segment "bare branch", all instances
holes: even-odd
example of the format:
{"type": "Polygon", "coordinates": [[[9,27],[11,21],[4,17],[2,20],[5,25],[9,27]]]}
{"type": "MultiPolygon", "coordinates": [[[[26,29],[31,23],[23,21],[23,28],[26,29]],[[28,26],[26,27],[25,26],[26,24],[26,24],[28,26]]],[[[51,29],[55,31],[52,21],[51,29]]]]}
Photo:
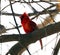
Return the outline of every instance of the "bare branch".
{"type": "MultiPolygon", "coordinates": [[[[8,5],[1,9],[1,11],[2,11],[9,6],[11,5],[9,3],[8,5]]],[[[15,2],[13,3],[11,4],[13,4],[17,3],[15,2]]]]}
{"type": "MultiPolygon", "coordinates": [[[[47,12],[44,11],[46,10],[35,13],[30,13],[27,15],[31,16],[39,14],[39,15],[52,13],[58,13],[58,11],[56,10],[50,10],[47,12]]],[[[9,13],[1,12],[2,15],[12,15],[12,13],[9,13]]],[[[19,16],[23,14],[18,14],[14,13],[15,16],[19,16]]]]}
{"type": "MultiPolygon", "coordinates": [[[[44,38],[44,37],[54,34],[54,33],[60,32],[60,22],[56,23],[56,24],[52,24],[47,26],[47,27],[44,27],[44,28],[33,31],[32,33],[29,33],[29,34],[21,34],[22,37],[21,40],[23,42],[25,43],[26,40],[26,41],[31,43],[37,41],[38,39],[44,38]],[[46,28],[47,29],[46,32],[47,32],[47,35],[45,35],[45,32],[44,29],[46,28]],[[35,36],[38,36],[38,37],[35,37],[35,36]],[[29,39],[28,41],[27,39],[29,39]],[[32,38],[31,37],[32,37],[32,38]],[[30,41],[31,40],[31,41],[30,41]]],[[[2,35],[2,36],[0,36],[0,44],[2,39],[2,42],[8,42],[8,41],[18,41],[19,38],[19,34],[12,34],[12,35],[2,35]]],[[[29,43],[28,44],[29,44],[29,43]]]]}
{"type": "MultiPolygon", "coordinates": [[[[59,23],[56,23],[48,26],[39,30],[37,30],[29,34],[22,34],[22,37],[18,43],[11,48],[8,52],[7,54],[10,53],[11,55],[17,55],[20,51],[22,51],[23,48],[25,48],[20,45],[20,43],[22,43],[23,45],[27,47],[29,44],[36,42],[38,40],[47,36],[51,35],[58,32],[60,32],[60,22],[59,23]],[[48,30],[46,31],[47,32],[47,35],[45,35],[46,34],[44,29],[46,28],[48,30]],[[35,36],[37,36],[36,38],[35,36]],[[19,43],[19,42],[21,42],[19,43]]],[[[9,38],[9,35],[6,35],[6,36],[0,36],[0,37],[8,37],[9,39],[11,39],[11,37],[13,38],[12,40],[14,39],[13,37],[16,37],[19,38],[19,35],[11,35],[10,38],[9,38]]],[[[8,40],[8,39],[7,39],[8,40]]],[[[16,39],[15,39],[16,40],[16,39]]],[[[20,54],[21,54],[21,53],[20,54]]]]}
{"type": "Polygon", "coordinates": [[[59,40],[55,48],[54,47],[54,51],[53,55],[57,55],[60,47],[60,38],[59,40]]]}
{"type": "MultiPolygon", "coordinates": [[[[37,3],[41,1],[36,1],[32,2],[34,1],[28,2],[24,1],[24,2],[19,1],[15,1],[11,4],[14,4],[18,2],[23,3],[30,3],[28,4],[33,3],[37,3]]],[[[1,11],[2,11],[9,6],[11,5],[9,3],[8,5],[1,9],[1,11]]],[[[42,1],[48,3],[52,5],[54,5],[54,4],[46,1],[42,1]]]]}

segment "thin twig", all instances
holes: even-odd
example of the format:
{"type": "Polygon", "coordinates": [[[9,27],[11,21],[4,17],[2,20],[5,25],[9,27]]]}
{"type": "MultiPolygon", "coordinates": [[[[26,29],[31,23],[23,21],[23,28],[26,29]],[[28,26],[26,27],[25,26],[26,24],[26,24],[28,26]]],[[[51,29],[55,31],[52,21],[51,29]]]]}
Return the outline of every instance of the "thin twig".
{"type": "Polygon", "coordinates": [[[60,47],[60,38],[59,40],[55,48],[54,47],[54,51],[53,55],[57,55],[60,47]]]}
{"type": "MultiPolygon", "coordinates": [[[[0,10],[2,11],[9,6],[11,5],[9,4],[7,5],[3,8],[0,10]]],[[[16,2],[12,3],[10,4],[15,4],[16,2]]]]}
{"type": "MultiPolygon", "coordinates": [[[[25,2],[21,2],[20,0],[19,1],[15,1],[11,4],[15,4],[16,2],[25,3],[37,3],[41,1],[36,1],[32,2],[34,1],[29,2],[23,1],[25,2]]],[[[2,11],[9,6],[11,5],[9,3],[8,5],[1,9],[1,11],[2,11]]],[[[42,2],[48,3],[54,6],[54,4],[46,1],[44,1],[42,2]]]]}
{"type": "Polygon", "coordinates": [[[15,18],[14,12],[12,6],[11,1],[9,0],[12,13],[16,26],[19,33],[21,35],[20,31],[19,30],[18,25],[15,18]]]}
{"type": "MultiPolygon", "coordinates": [[[[43,12],[46,14],[47,12],[48,14],[51,12],[52,14],[51,10],[50,12],[49,11],[45,11],[47,10],[55,6],[56,5],[52,6],[51,6],[45,9],[44,7],[44,10],[41,12],[37,13],[35,17],[31,18],[33,19],[38,16],[42,14],[40,13],[44,13],[43,12]]],[[[43,8],[41,5],[40,6],[43,8]]],[[[57,11],[56,10],[56,12],[57,12],[57,11]]]]}
{"type": "MultiPolygon", "coordinates": [[[[20,29],[19,31],[18,25],[16,21],[13,9],[12,5],[10,0],[9,0],[11,9],[13,16],[16,26],[20,36],[21,36],[20,29]]],[[[28,48],[22,45],[20,41],[20,45],[25,48],[26,48],[29,54],[30,55],[31,55],[31,54],[28,49],[28,48]]],[[[21,38],[22,37],[19,37],[19,42],[21,38]]]]}
{"type": "MultiPolygon", "coordinates": [[[[27,14],[30,16],[34,15],[38,15],[39,12],[40,15],[44,14],[49,13],[46,11],[46,13],[45,12],[45,10],[44,10],[36,13],[31,13],[27,14]]],[[[12,13],[7,13],[1,12],[2,15],[12,15],[12,13]]],[[[55,12],[57,12],[57,9],[56,11],[52,10],[48,11],[52,13],[55,12]]],[[[15,16],[20,16],[22,14],[18,14],[14,13],[15,16]]],[[[55,6],[56,5],[52,6],[51,6],[45,9],[49,9],[55,6]]],[[[33,19],[36,17],[32,18],[33,19]]]]}

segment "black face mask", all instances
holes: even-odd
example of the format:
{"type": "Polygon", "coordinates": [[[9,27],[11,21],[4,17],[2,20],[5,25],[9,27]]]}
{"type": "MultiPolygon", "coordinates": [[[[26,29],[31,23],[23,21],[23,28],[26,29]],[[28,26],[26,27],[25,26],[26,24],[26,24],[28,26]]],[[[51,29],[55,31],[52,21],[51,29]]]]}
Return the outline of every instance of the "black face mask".
{"type": "Polygon", "coordinates": [[[22,14],[21,19],[22,21],[24,17],[24,16],[22,14]]]}

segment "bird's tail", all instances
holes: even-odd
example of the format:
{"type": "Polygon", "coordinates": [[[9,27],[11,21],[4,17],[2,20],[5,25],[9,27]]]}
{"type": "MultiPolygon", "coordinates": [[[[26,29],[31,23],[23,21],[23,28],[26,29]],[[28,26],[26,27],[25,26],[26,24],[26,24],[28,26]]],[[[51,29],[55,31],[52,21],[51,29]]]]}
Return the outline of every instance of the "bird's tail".
{"type": "Polygon", "coordinates": [[[40,41],[41,49],[43,49],[43,46],[41,38],[39,41],[40,41]]]}

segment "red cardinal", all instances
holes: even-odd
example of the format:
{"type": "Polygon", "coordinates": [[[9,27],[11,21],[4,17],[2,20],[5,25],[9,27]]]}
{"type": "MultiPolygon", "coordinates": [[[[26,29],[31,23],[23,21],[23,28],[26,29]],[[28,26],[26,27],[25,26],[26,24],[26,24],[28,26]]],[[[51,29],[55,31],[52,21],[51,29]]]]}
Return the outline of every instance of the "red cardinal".
{"type": "MultiPolygon", "coordinates": [[[[23,28],[26,33],[27,34],[32,32],[37,29],[38,29],[38,28],[35,22],[31,21],[29,18],[28,14],[25,13],[20,16],[21,20],[21,23],[23,28]]],[[[41,49],[43,49],[42,40],[40,38],[41,49]]]]}

